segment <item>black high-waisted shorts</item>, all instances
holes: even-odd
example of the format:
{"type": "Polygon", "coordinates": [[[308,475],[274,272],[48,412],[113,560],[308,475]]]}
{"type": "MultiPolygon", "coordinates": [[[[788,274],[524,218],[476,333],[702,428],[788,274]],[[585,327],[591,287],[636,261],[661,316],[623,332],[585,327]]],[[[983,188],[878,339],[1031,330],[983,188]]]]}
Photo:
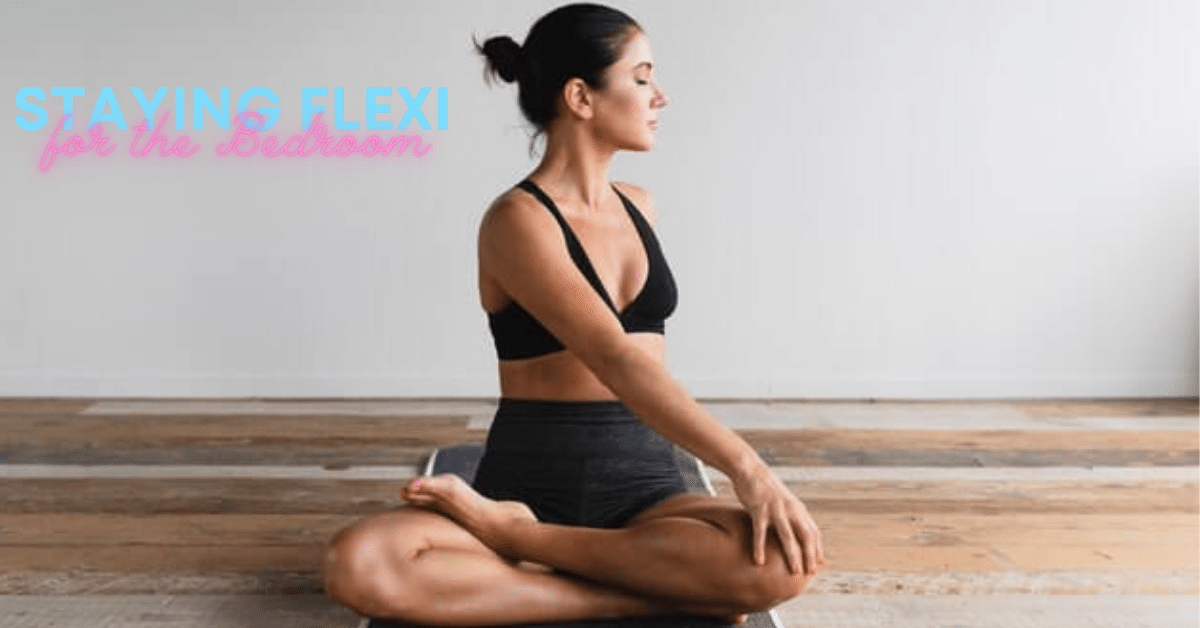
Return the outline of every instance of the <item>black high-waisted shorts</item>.
{"type": "Polygon", "coordinates": [[[591,401],[532,400],[501,397],[472,486],[491,499],[520,501],[528,505],[542,522],[602,528],[617,528],[642,511],[674,495],[688,491],[674,460],[674,444],[646,426],[621,400],[591,401]]]}

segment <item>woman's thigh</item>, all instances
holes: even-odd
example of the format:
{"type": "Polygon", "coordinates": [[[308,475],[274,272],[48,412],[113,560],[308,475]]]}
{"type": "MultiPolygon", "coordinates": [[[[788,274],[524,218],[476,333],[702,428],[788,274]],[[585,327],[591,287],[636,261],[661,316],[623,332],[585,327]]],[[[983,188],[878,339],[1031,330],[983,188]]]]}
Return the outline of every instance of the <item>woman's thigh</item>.
{"type": "Polygon", "coordinates": [[[749,523],[749,517],[744,508],[739,502],[731,498],[691,493],[682,493],[673,496],[641,512],[626,522],[623,527],[628,527],[650,520],[663,517],[684,517],[701,519],[724,529],[733,520],[744,520],[749,523]]]}
{"type": "MultiPolygon", "coordinates": [[[[676,518],[692,519],[706,523],[723,532],[734,554],[742,554],[747,561],[752,561],[753,542],[752,519],[741,503],[733,498],[688,493],[674,496],[638,514],[623,527],[631,527],[661,519],[676,518]]],[[[767,534],[765,550],[768,564],[776,564],[786,570],[786,562],[783,557],[782,545],[774,534],[767,534]]]]}

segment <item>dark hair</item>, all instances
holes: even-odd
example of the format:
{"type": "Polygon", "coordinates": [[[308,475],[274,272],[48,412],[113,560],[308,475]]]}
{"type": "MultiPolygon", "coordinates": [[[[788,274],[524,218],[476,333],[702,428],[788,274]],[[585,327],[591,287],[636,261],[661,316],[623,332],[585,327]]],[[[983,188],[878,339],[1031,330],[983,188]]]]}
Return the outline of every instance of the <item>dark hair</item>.
{"type": "Polygon", "coordinates": [[[491,37],[482,46],[472,37],[476,51],[486,59],[484,78],[490,85],[496,76],[507,83],[518,82],[520,108],[524,116],[536,129],[530,143],[531,157],[536,140],[556,117],[558,100],[564,85],[572,78],[578,77],[595,90],[605,89],[604,70],[620,58],[623,46],[634,33],[641,30],[640,25],[625,13],[607,6],[589,3],[577,3],[559,7],[540,18],[531,28],[522,46],[507,35],[491,37]]]}

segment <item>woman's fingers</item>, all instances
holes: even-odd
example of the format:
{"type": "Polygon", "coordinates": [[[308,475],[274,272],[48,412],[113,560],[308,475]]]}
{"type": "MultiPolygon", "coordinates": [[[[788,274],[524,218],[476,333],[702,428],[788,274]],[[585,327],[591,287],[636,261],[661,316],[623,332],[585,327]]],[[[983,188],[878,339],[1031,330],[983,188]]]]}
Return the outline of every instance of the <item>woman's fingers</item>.
{"type": "Polygon", "coordinates": [[[792,528],[790,519],[785,511],[777,514],[775,521],[775,528],[781,543],[790,573],[796,573],[801,571],[801,559],[803,558],[801,544],[797,541],[797,537],[792,528]]]}
{"type": "Polygon", "coordinates": [[[824,563],[819,529],[800,500],[794,500],[790,514],[789,522],[795,534],[790,535],[799,545],[804,563],[804,572],[809,575],[816,575],[818,566],[824,563]]]}
{"type": "Polygon", "coordinates": [[[815,534],[817,553],[819,564],[823,565],[827,564],[827,562],[819,529],[815,529],[815,534]]]}
{"type": "Polygon", "coordinates": [[[824,551],[821,546],[819,530],[804,506],[768,468],[764,467],[758,471],[735,479],[735,492],[751,517],[752,537],[752,558],[755,565],[766,565],[766,536],[773,532],[777,536],[784,559],[790,572],[815,575],[819,566],[825,563],[824,551]]]}
{"type": "Polygon", "coordinates": [[[813,575],[816,573],[817,565],[817,544],[815,532],[810,528],[802,528],[805,534],[803,546],[806,569],[806,573],[813,575]]]}
{"type": "Polygon", "coordinates": [[[769,524],[768,518],[762,509],[752,514],[752,523],[753,531],[752,552],[755,565],[765,565],[765,542],[767,531],[769,524]]]}

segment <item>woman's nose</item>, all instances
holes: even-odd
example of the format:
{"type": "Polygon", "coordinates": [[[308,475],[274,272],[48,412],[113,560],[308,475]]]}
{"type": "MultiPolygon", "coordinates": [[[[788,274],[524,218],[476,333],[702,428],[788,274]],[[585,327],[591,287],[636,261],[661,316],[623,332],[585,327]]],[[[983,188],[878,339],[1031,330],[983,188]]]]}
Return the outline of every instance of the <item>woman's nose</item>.
{"type": "Polygon", "coordinates": [[[664,107],[670,102],[666,94],[662,89],[657,89],[657,96],[655,106],[659,108],[664,107]]]}

